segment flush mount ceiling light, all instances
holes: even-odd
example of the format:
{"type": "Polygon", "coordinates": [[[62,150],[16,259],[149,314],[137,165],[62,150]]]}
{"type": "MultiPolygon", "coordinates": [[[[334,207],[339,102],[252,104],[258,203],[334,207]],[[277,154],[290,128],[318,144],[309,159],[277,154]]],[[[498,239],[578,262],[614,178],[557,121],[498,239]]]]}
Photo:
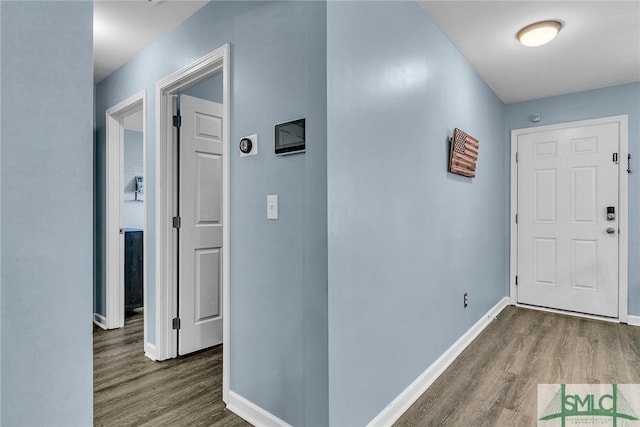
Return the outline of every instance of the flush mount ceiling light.
{"type": "Polygon", "coordinates": [[[554,20],[549,20],[535,23],[527,26],[520,30],[517,34],[517,39],[524,45],[530,47],[534,47],[543,45],[549,42],[555,37],[562,27],[562,23],[554,20]]]}

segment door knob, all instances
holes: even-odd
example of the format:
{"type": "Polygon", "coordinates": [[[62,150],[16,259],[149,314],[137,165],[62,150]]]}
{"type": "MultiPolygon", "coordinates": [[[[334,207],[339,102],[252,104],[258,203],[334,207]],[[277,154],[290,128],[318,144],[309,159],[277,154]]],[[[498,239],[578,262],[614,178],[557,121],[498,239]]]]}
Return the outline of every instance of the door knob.
{"type": "Polygon", "coordinates": [[[610,234],[614,234],[615,232],[615,228],[611,227],[608,227],[606,230],[607,233],[610,234]]]}

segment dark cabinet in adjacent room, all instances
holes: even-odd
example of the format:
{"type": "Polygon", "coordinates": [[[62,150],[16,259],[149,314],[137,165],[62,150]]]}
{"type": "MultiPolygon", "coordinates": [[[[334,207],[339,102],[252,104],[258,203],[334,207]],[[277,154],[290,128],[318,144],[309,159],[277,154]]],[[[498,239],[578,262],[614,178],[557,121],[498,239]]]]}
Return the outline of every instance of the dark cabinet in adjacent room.
{"type": "Polygon", "coordinates": [[[125,310],[129,310],[141,307],[143,307],[143,231],[138,229],[125,229],[125,264],[124,268],[125,296],[125,310]]]}

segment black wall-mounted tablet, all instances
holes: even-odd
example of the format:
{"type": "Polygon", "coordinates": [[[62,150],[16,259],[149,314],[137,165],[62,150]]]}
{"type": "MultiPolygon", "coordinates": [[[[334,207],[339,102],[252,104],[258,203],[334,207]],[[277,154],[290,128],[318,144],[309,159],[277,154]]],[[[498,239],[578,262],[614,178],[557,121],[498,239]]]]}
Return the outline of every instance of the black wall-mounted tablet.
{"type": "Polygon", "coordinates": [[[305,118],[301,119],[279,124],[275,126],[275,154],[279,155],[299,153],[305,151],[305,118]]]}

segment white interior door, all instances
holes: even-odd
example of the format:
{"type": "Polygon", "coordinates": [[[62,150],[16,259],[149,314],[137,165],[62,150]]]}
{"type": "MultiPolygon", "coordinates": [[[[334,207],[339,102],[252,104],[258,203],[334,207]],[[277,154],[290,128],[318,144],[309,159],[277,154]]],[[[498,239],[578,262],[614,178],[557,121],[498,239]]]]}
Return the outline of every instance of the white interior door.
{"type": "Polygon", "coordinates": [[[219,344],[223,341],[222,306],[222,271],[224,251],[223,244],[223,135],[222,131],[223,115],[223,104],[184,95],[180,97],[180,112],[181,116],[179,158],[179,214],[182,222],[179,229],[178,304],[180,323],[178,342],[178,354],[183,355],[219,344]]]}
{"type": "Polygon", "coordinates": [[[518,226],[518,276],[517,299],[521,303],[611,317],[618,317],[618,238],[619,191],[618,186],[619,165],[615,157],[619,151],[619,129],[616,123],[553,130],[519,135],[517,142],[518,162],[517,166],[518,180],[517,198],[518,226]],[[607,207],[615,211],[614,218],[608,218],[607,207]]]}

